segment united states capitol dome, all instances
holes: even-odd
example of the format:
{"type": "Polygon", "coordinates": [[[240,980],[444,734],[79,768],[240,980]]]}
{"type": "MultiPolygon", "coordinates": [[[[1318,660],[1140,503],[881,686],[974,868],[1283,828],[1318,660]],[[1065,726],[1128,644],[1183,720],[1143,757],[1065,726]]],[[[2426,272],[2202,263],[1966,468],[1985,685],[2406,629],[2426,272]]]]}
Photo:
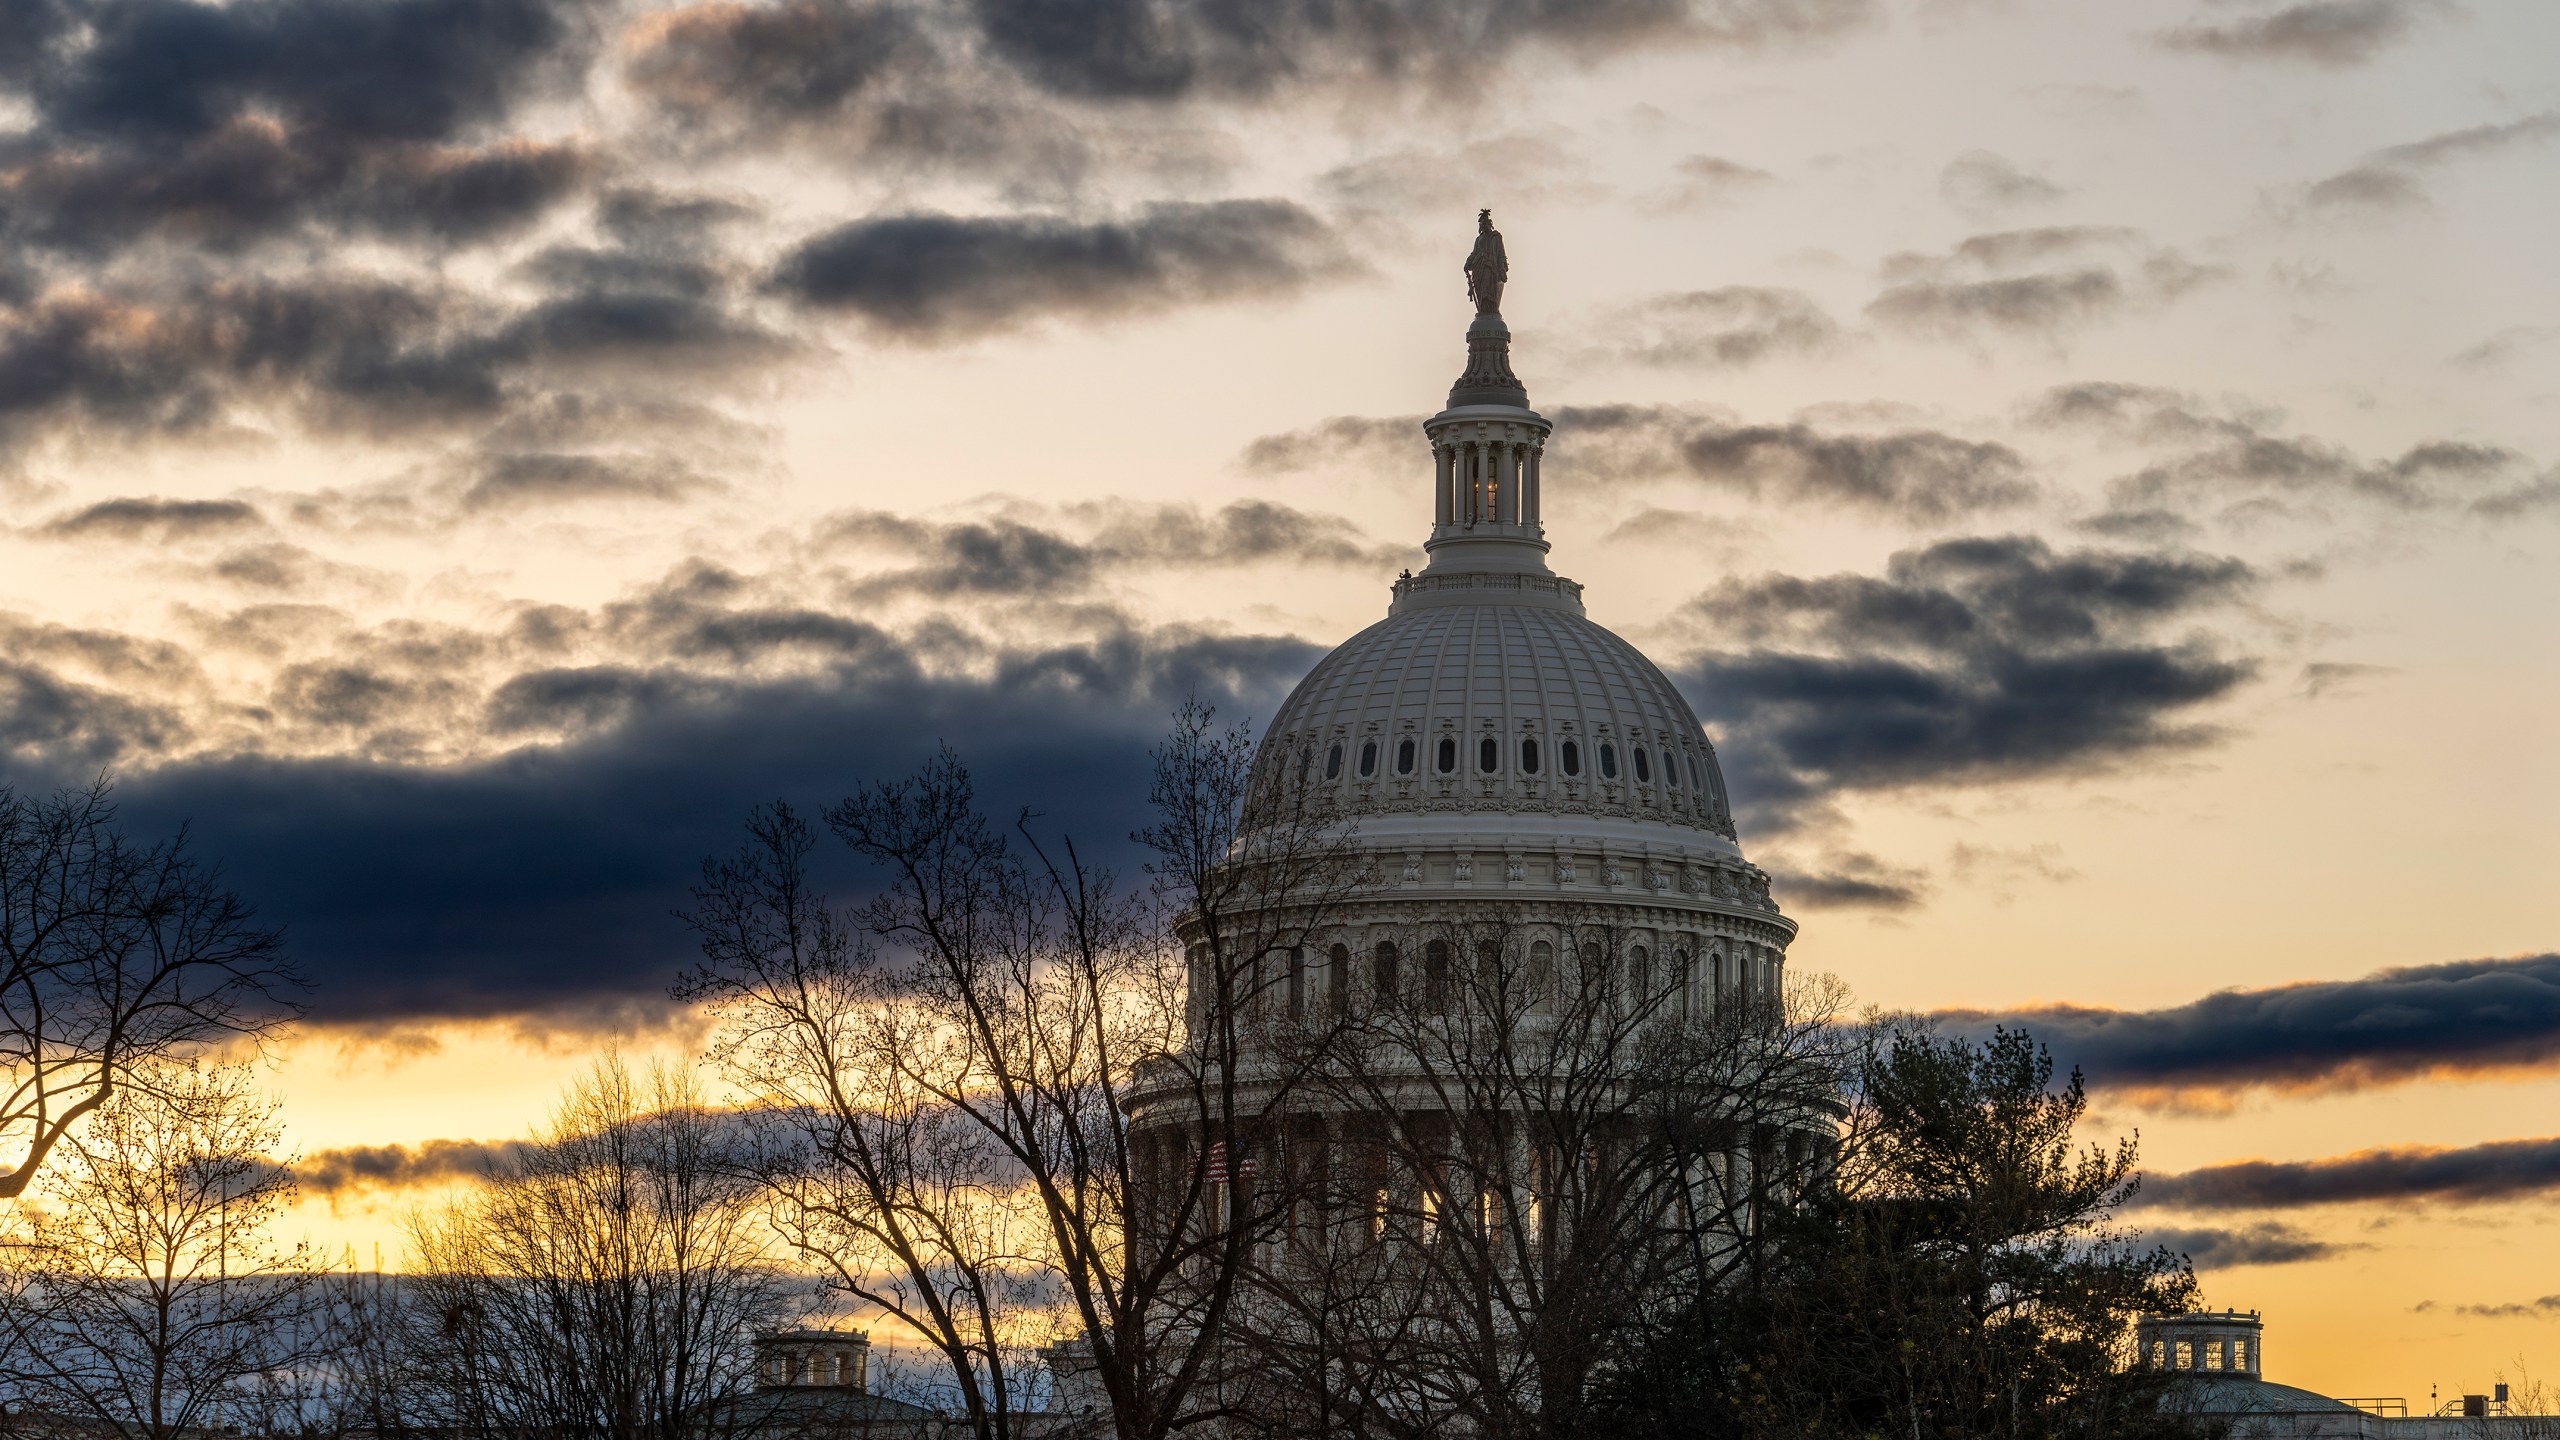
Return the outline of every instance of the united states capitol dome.
{"type": "Polygon", "coordinates": [[[1355,820],[1364,842],[1380,847],[1487,842],[1508,851],[1628,849],[1678,869],[1698,864],[1749,875],[1748,891],[1765,898],[1765,877],[1740,862],[1726,789],[1713,747],[1686,699],[1642,652],[1583,613],[1582,586],[1551,571],[1541,518],[1541,459],[1552,430],[1512,371],[1498,297],[1508,269],[1488,222],[1468,267],[1479,310],[1468,332],[1468,362],[1444,409],[1422,425],[1433,457],[1434,520],[1424,569],[1396,581],[1388,615],[1339,646],[1314,667],[1272,718],[1257,762],[1265,781],[1307,783],[1355,820]],[[1490,235],[1493,266],[1482,264],[1490,235]]]}

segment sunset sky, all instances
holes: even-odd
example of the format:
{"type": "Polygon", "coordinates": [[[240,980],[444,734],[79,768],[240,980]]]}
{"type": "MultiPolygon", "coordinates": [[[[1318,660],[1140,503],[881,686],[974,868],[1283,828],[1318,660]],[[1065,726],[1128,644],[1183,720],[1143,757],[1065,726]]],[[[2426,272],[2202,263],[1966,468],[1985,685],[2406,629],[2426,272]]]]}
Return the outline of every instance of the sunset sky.
{"type": "Polygon", "coordinates": [[[953,744],[999,808],[1025,803],[1106,848],[1137,822],[1147,745],[1186,693],[1264,717],[1322,651],[1378,617],[1429,523],[1427,415],[1463,362],[1463,258],[1480,205],[1507,236],[1515,366],[1555,429],[1545,483],[1553,565],[1684,688],[1724,755],[1745,845],[1804,928],[1792,964],[1962,1028],[2021,1020],[2088,1073],[2104,1133],[2139,1129],[2151,1187],[2128,1219],[2193,1253],[2209,1302],[2267,1311],[2269,1377],[2340,1395],[2459,1393],[2522,1367],[2560,1380],[2560,11],[2545,0],[719,0],[0,0],[0,772],[29,787],[113,772],[131,826],[193,835],[288,937],[315,989],[273,1072],[311,1191],[295,1218],[325,1245],[394,1263],[403,1211],[535,1121],[602,1045],[685,1059],[704,1037],[668,999],[689,876],[761,800],[821,804],[953,744]]]}

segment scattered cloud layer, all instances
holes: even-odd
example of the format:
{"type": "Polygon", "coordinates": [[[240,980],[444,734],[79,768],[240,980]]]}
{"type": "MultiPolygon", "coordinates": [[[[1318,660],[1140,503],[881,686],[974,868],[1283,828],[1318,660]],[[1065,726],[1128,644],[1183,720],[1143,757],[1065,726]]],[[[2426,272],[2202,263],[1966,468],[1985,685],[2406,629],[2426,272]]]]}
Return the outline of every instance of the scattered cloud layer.
{"type": "Polygon", "coordinates": [[[1053,316],[1107,318],[1205,301],[1284,293],[1356,268],[1347,251],[1322,220],[1290,201],[1233,200],[1208,203],[1160,203],[1129,219],[1085,222],[1050,216],[965,217],[919,213],[868,218],[810,237],[785,256],[774,277],[775,288],[803,304],[857,316],[891,337],[926,342],[971,338],[1053,316]]]}
{"type": "Polygon", "coordinates": [[[1815,300],[1799,291],[1752,287],[1723,287],[1709,290],[1662,294],[1604,312],[1578,328],[1589,344],[1588,358],[1664,368],[1737,368],[1779,356],[1819,354],[1837,343],[1840,328],[1815,300]]]}
{"type": "Polygon", "coordinates": [[[2194,1211],[2285,1209],[2329,1204],[2428,1201],[2447,1204],[2493,1203],[2537,1196],[2560,1188],[2560,1139],[2502,1141],[2456,1148],[2410,1146],[2379,1148],[2339,1157],[2297,1162],[2245,1161],[2144,1178],[2135,1205],[2194,1211]]]}
{"type": "Polygon", "coordinates": [[[2252,1266],[2285,1265],[2327,1259],[2350,1247],[2316,1237],[2282,1223],[2265,1223],[2232,1229],[2166,1227],[2144,1228],[2141,1240],[2184,1254],[2199,1270],[2216,1270],[2252,1266]]]}
{"type": "Polygon", "coordinates": [[[2049,390],[2029,411],[2029,424],[2130,440],[2168,453],[2109,484],[2109,511],[2116,516],[2266,513],[2279,507],[2370,506],[2395,511],[2450,511],[2500,519],[2560,501],[2548,477],[2535,476],[2526,457],[2503,447],[2458,439],[2425,439],[2388,458],[2367,458],[2319,437],[2279,433],[2275,415],[2158,387],[2109,382],[2085,382],[2049,390]]]}
{"type": "Polygon", "coordinates": [[[1972,235],[1941,255],[1906,252],[1889,258],[1883,268],[1884,286],[1865,308],[1868,317],[1889,328],[1934,338],[1963,338],[1997,334],[2027,335],[2057,342],[2088,326],[2137,310],[2167,305],[2222,274],[2217,268],[2192,262],[2172,249],[2152,245],[2138,232],[2124,227],[2060,226],[1972,235]]]}
{"type": "Polygon", "coordinates": [[[2356,979],[2220,992],[2177,1007],[2142,1012],[2059,1005],[2001,1012],[1939,1011],[1940,1021],[1965,1033],[1987,1033],[1995,1024],[2026,1028],[2097,1085],[2152,1094],[2167,1102],[2207,1103],[2249,1086],[2292,1091],[2349,1090],[2428,1079],[2560,1067],[2560,954],[2399,967],[2356,979]]]}
{"type": "Polygon", "coordinates": [[[351,1191],[370,1189],[396,1190],[478,1179],[523,1154],[525,1141],[494,1142],[436,1138],[409,1145],[391,1144],[329,1148],[304,1155],[292,1164],[293,1175],[304,1194],[332,1197],[351,1191]]]}
{"type": "Polygon", "coordinates": [[[2192,628],[2253,589],[2257,572],[2241,560],[2179,551],[2059,550],[2031,536],[1954,538],[1893,556],[1882,575],[1764,576],[1726,581],[1692,601],[1684,622],[1712,647],[1673,673],[1717,732],[1736,795],[1746,800],[1756,834],[1787,827],[1837,792],[1931,784],[1975,784],[2105,769],[2137,756],[2197,747],[2220,734],[2197,710],[2236,691],[2255,671],[2254,662],[2192,628]]]}
{"type": "Polygon", "coordinates": [[[2365,63],[2410,34],[2421,20],[2444,14],[2450,7],[2441,0],[2298,0],[2235,19],[2198,19],[2164,32],[2160,40],[2169,47],[2231,60],[2345,67],[2365,63]]]}
{"type": "Polygon", "coordinates": [[[1970,218],[1987,221],[2013,209],[2029,208],[2057,201],[2068,193],[2064,187],[1993,152],[1975,149],[1958,156],[1941,171],[1939,191],[1949,204],[1970,218]]]}
{"type": "Polygon", "coordinates": [[[2560,135],[2560,111],[2546,111],[2511,121],[2490,123],[2448,132],[2376,151],[2352,166],[2313,183],[2305,194],[2306,203],[2315,211],[2344,215],[2420,209],[2431,203],[2427,182],[2432,175],[2458,162],[2540,144],[2560,135]]]}

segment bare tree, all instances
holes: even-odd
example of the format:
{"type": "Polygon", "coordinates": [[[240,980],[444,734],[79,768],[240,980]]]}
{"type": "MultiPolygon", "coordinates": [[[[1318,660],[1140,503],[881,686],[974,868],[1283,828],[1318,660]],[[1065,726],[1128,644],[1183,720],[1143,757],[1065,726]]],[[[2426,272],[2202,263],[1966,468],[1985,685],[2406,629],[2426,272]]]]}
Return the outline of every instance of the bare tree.
{"type": "Polygon", "coordinates": [[[708,1409],[753,1383],[752,1335],[783,1317],[788,1286],[769,1256],[738,1126],[712,1109],[687,1073],[658,1068],[643,1082],[610,1055],[573,1088],[537,1141],[493,1171],[478,1192],[414,1224],[416,1271],[405,1286],[410,1319],[406,1414],[415,1422],[491,1436],[543,1436],[550,1440],[675,1440],[697,1434],[708,1409]]]}
{"type": "Polygon", "coordinates": [[[286,997],[300,983],[285,961],[278,932],[257,925],[248,904],[221,883],[219,871],[189,855],[185,833],[155,844],[138,844],[118,832],[106,782],[37,797],[0,785],[0,1198],[21,1196],[74,1126],[126,1084],[150,1084],[159,1062],[232,1037],[262,1035],[293,1013],[286,997]]]}
{"type": "Polygon", "coordinates": [[[785,805],[757,812],[737,856],[708,862],[688,921],[700,933],[707,962],[679,992],[719,1007],[725,1026],[713,1055],[728,1076],[796,1135],[800,1161],[772,1174],[778,1227],[845,1292],[942,1358],[953,1409],[986,1440],[1020,1435],[1027,1414],[1077,1401],[1048,1392],[1047,1376],[1068,1373],[1122,1440],[1154,1440],[1223,1413],[1224,1318],[1256,1241],[1278,1211],[1230,1214],[1231,1185],[1205,1159],[1264,1129],[1300,1076],[1243,1073],[1251,1007],[1275,1002],[1289,982],[1284,957],[1304,950],[1359,882],[1348,830],[1308,800],[1309,788],[1253,784],[1251,738],[1191,705],[1155,755],[1152,884],[1142,892],[1088,861],[1071,841],[1042,841],[1025,815],[1003,830],[980,814],[968,772],[947,750],[911,779],[873,784],[828,812],[829,827],[882,877],[874,898],[841,914],[806,878],[816,831],[785,805]]]}
{"type": "Polygon", "coordinates": [[[281,1136],[276,1107],[256,1094],[245,1067],[159,1061],[97,1106],[41,1184],[22,1271],[3,1307],[16,1402],[88,1419],[147,1440],[173,1440],[239,1421],[264,1380],[301,1363],[320,1334],[307,1251],[273,1243],[268,1227],[296,1188],[289,1171],[268,1158],[281,1136]]]}

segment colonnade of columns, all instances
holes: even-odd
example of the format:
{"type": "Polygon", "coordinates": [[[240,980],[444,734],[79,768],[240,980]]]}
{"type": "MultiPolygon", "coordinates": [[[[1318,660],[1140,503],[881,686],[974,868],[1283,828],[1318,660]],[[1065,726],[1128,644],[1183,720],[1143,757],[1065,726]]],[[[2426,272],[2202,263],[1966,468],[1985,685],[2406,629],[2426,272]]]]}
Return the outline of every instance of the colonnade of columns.
{"type": "Polygon", "coordinates": [[[1437,503],[1434,517],[1437,526],[1496,524],[1535,529],[1539,526],[1540,445],[1536,440],[1451,438],[1434,440],[1437,503]]]}

